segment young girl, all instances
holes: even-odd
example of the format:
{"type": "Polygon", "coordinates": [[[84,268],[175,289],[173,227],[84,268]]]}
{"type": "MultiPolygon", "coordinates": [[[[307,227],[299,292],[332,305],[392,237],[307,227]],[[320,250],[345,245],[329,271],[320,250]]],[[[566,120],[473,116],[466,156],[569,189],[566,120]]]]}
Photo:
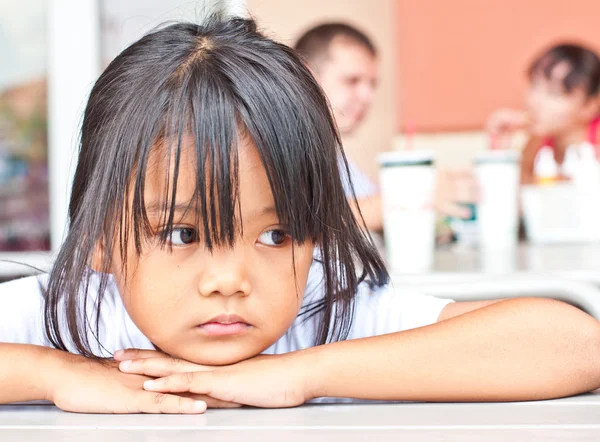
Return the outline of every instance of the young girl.
{"type": "Polygon", "coordinates": [[[598,180],[600,151],[600,60],[594,52],[584,47],[570,44],[561,44],[550,49],[534,61],[529,69],[530,86],[527,95],[527,111],[522,111],[506,109],[498,111],[491,116],[488,122],[488,129],[494,137],[504,137],[518,130],[527,129],[529,133],[529,140],[523,152],[521,179],[523,184],[541,184],[557,180],[598,180]]]}
{"type": "Polygon", "coordinates": [[[377,253],[356,221],[346,200],[337,165],[340,144],[325,98],[312,76],[292,50],[259,34],[252,20],[214,18],[203,25],[175,24],[145,36],[118,56],[95,83],[85,112],[78,163],[70,207],[70,230],[50,275],[22,279],[0,285],[0,403],[47,399],[66,411],[132,413],[200,413],[209,407],[290,407],[321,397],[385,400],[449,401],[498,401],[544,399],[576,394],[600,387],[600,324],[584,312],[555,300],[531,299],[460,303],[394,290],[377,253]]]}

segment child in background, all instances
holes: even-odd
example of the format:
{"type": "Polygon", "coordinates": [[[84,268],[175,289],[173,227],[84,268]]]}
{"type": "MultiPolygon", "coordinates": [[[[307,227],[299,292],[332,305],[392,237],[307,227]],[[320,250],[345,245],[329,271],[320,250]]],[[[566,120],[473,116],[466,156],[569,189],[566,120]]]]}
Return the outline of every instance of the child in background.
{"type": "Polygon", "coordinates": [[[529,134],[529,140],[523,151],[521,171],[521,184],[542,184],[559,180],[590,181],[599,182],[600,178],[598,169],[600,133],[600,60],[597,54],[582,46],[570,44],[562,44],[551,48],[534,61],[528,71],[530,84],[527,94],[526,111],[503,109],[493,114],[488,121],[488,130],[495,139],[504,139],[516,131],[526,129],[529,134]]]}
{"type": "Polygon", "coordinates": [[[252,20],[211,18],[204,25],[174,24],[145,36],[120,54],[94,84],[85,112],[78,160],[69,211],[70,229],[50,275],[26,278],[0,285],[0,403],[45,399],[68,411],[114,413],[201,413],[209,407],[290,407],[321,397],[386,400],[451,401],[501,401],[544,399],[576,394],[600,387],[600,324],[581,310],[555,300],[529,299],[458,303],[393,289],[379,256],[354,217],[344,193],[338,167],[341,145],[324,95],[307,68],[292,50],[261,35],[252,20]]]}

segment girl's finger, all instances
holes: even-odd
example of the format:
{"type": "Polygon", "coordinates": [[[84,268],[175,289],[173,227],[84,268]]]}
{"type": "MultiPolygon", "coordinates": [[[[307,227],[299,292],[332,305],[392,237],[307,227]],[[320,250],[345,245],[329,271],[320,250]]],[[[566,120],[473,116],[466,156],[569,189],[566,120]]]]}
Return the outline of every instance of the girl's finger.
{"type": "Polygon", "coordinates": [[[187,361],[165,356],[161,358],[151,358],[128,360],[121,361],[119,365],[120,371],[127,373],[144,375],[154,377],[163,377],[178,373],[202,371],[211,371],[213,367],[202,366],[187,361]]]}
{"type": "Polygon", "coordinates": [[[174,395],[159,393],[141,392],[138,397],[137,413],[170,414],[200,414],[205,412],[207,408],[206,402],[197,400],[191,398],[174,395]]]}
{"type": "Polygon", "coordinates": [[[199,400],[207,403],[207,408],[238,408],[244,406],[241,404],[225,401],[218,399],[216,399],[206,395],[187,393],[182,393],[182,396],[191,398],[195,400],[199,400]]]}
{"type": "Polygon", "coordinates": [[[157,351],[153,350],[131,349],[126,349],[122,350],[117,350],[113,355],[114,360],[119,361],[138,359],[155,358],[168,357],[164,353],[157,351]]]}
{"type": "Polygon", "coordinates": [[[212,390],[211,386],[212,372],[190,372],[175,374],[157,379],[144,382],[144,390],[151,391],[169,393],[174,393],[189,392],[198,394],[211,395],[212,390]]]}
{"type": "Polygon", "coordinates": [[[217,399],[209,397],[208,396],[205,400],[206,403],[208,408],[239,408],[243,406],[240,404],[229,402],[224,401],[217,399]]]}

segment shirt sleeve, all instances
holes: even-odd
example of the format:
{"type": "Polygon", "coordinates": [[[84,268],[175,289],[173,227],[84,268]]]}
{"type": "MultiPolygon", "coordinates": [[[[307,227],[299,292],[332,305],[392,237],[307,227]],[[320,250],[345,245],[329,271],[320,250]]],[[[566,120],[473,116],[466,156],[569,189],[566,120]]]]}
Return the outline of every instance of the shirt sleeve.
{"type": "MultiPolygon", "coordinates": [[[[373,290],[365,283],[359,286],[355,301],[352,323],[346,339],[355,339],[375,336],[408,330],[429,325],[435,323],[444,307],[454,301],[396,288],[392,284],[373,290]]],[[[300,315],[284,336],[263,353],[268,354],[280,354],[308,348],[314,346],[319,321],[323,319],[318,315],[307,318],[300,315]]],[[[321,280],[322,276],[320,266],[314,266],[309,275],[308,292],[304,301],[310,303],[320,299],[323,289],[321,280]]]]}
{"type": "Polygon", "coordinates": [[[369,197],[376,195],[378,191],[376,184],[364,173],[359,168],[355,163],[348,159],[348,170],[349,174],[347,173],[344,162],[340,158],[338,165],[343,186],[346,197],[351,197],[351,185],[353,186],[357,199],[369,197]]]}
{"type": "Polygon", "coordinates": [[[47,345],[43,325],[43,309],[44,305],[41,284],[45,283],[47,275],[22,278],[0,284],[0,342],[41,345],[47,345]]]}
{"type": "Polygon", "coordinates": [[[375,290],[370,290],[366,285],[361,287],[357,296],[353,322],[348,339],[353,339],[379,335],[408,330],[429,325],[435,323],[444,307],[455,301],[448,299],[444,299],[400,289],[396,289],[392,284],[375,290]]]}
{"type": "MultiPolygon", "coordinates": [[[[51,346],[46,337],[44,322],[44,298],[42,288],[47,284],[48,274],[11,281],[0,285],[0,342],[51,346]]],[[[99,274],[92,273],[90,279],[87,308],[87,315],[91,325],[86,331],[84,338],[88,340],[91,352],[100,357],[110,357],[116,349],[133,348],[154,348],[149,340],[139,331],[126,312],[114,281],[109,279],[102,301],[97,333],[95,323],[97,307],[96,302],[100,280],[99,274]]],[[[59,325],[61,336],[68,350],[76,354],[76,350],[68,331],[66,322],[65,305],[62,301],[59,305],[59,325]]]]}

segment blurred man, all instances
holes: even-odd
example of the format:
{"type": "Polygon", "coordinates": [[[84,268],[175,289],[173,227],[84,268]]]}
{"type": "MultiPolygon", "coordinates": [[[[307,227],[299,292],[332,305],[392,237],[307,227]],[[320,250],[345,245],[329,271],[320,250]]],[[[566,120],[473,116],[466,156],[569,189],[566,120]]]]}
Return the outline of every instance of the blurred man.
{"type": "MultiPolygon", "coordinates": [[[[377,50],[369,38],[362,31],[343,23],[325,23],[310,29],[299,38],[295,46],[296,51],[302,56],[316,77],[328,98],[342,139],[352,134],[365,118],[372,104],[378,80],[378,69],[377,50]]],[[[356,193],[357,201],[351,203],[356,211],[358,205],[369,230],[381,231],[383,226],[381,202],[376,184],[349,159],[349,176],[340,161],[340,169],[347,195],[351,197],[350,181],[356,193]]],[[[453,189],[456,184],[464,187],[464,183],[458,184],[457,181],[465,181],[464,174],[446,172],[438,175],[438,184],[436,192],[436,209],[446,214],[462,217],[470,216],[469,210],[454,204],[452,200],[453,189]]]]}

